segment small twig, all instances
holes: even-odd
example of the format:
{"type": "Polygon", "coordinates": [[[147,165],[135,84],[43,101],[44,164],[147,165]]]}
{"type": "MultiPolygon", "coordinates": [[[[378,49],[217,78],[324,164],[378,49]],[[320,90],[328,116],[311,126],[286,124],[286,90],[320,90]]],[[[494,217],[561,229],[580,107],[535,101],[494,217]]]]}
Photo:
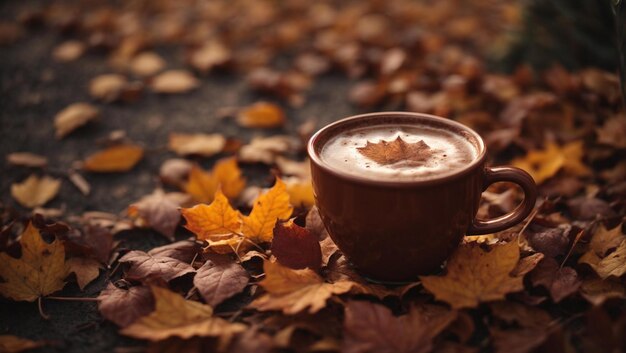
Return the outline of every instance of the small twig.
{"type": "Polygon", "coordinates": [[[243,262],[241,257],[240,256],[238,252],[238,250],[243,241],[243,238],[242,238],[237,245],[236,249],[235,247],[233,247],[229,242],[228,244],[229,246],[237,257],[239,262],[240,263],[242,263],[243,262]]]}
{"type": "Polygon", "coordinates": [[[43,297],[39,297],[38,300],[38,308],[40,316],[45,320],[49,320],[51,318],[43,311],[42,298],[43,297]]]}
{"type": "Polygon", "coordinates": [[[251,240],[247,238],[244,237],[243,240],[248,242],[252,244],[255,247],[262,252],[266,251],[265,250],[257,244],[251,240]]]}
{"type": "Polygon", "coordinates": [[[117,263],[113,269],[109,272],[108,277],[109,279],[113,276],[120,266],[120,264],[122,263],[118,262],[117,263]]]}
{"type": "Polygon", "coordinates": [[[568,252],[566,256],[560,265],[559,270],[562,269],[565,263],[568,259],[572,253],[574,248],[582,236],[584,232],[584,229],[580,231],[579,232],[576,236],[573,243],[568,252]]]}
{"type": "Polygon", "coordinates": [[[193,286],[189,291],[185,297],[185,299],[189,299],[192,296],[197,292],[197,287],[195,286],[193,286]]]}
{"type": "Polygon", "coordinates": [[[198,253],[196,253],[191,261],[190,265],[194,266],[193,265],[198,256],[198,253]]]}
{"type": "Polygon", "coordinates": [[[48,299],[62,301],[66,301],[87,302],[98,302],[99,300],[98,298],[90,297],[63,297],[53,296],[49,296],[45,298],[48,299]]]}
{"type": "Polygon", "coordinates": [[[536,216],[541,206],[542,205],[539,205],[533,210],[528,218],[528,219],[518,234],[518,245],[522,245],[520,243],[521,236],[522,237],[524,232],[532,221],[536,216]]]}

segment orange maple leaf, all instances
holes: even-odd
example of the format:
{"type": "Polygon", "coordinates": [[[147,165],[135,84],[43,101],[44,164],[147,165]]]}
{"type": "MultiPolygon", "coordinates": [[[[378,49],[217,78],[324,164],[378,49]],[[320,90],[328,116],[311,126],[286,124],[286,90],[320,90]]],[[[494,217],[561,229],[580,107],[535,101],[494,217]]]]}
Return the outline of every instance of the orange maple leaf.
{"type": "Polygon", "coordinates": [[[281,107],[275,104],[266,102],[258,102],[243,109],[238,113],[237,118],[238,124],[244,127],[269,128],[278,127],[283,125],[285,121],[285,115],[281,107]]]}
{"type": "Polygon", "coordinates": [[[198,239],[209,240],[215,235],[220,235],[237,233],[241,234],[242,223],[239,212],[231,207],[225,195],[218,189],[215,194],[213,202],[209,205],[203,204],[199,204],[191,208],[183,208],[181,212],[187,223],[184,227],[197,235],[198,239]]]}
{"type": "Polygon", "coordinates": [[[104,150],[95,153],[91,155],[84,160],[83,169],[93,172],[124,172],[130,170],[142,159],[144,152],[142,147],[132,144],[123,144],[110,147],[104,150]]]}
{"type": "Polygon", "coordinates": [[[427,161],[432,155],[432,149],[422,140],[415,143],[406,143],[399,135],[396,139],[390,142],[382,140],[377,143],[367,142],[366,146],[357,148],[361,154],[379,164],[384,165],[394,164],[400,162],[407,162],[413,165],[421,165],[427,161]]]}
{"type": "Polygon", "coordinates": [[[589,175],[590,169],[582,163],[583,153],[583,141],[574,141],[567,144],[560,146],[552,142],[548,142],[543,150],[532,150],[528,152],[526,156],[513,160],[512,164],[517,167],[526,170],[534,179],[539,184],[555,175],[562,170],[572,175],[579,176],[589,175]]]}
{"type": "Polygon", "coordinates": [[[207,172],[198,166],[193,166],[190,172],[188,181],[184,186],[184,191],[192,196],[197,202],[211,202],[219,186],[226,197],[236,198],[241,192],[245,186],[245,180],[241,175],[241,171],[238,166],[235,158],[227,158],[217,162],[211,172],[207,172]]]}
{"type": "Polygon", "coordinates": [[[272,240],[274,227],[277,219],[287,219],[291,215],[293,208],[289,201],[289,195],[286,190],[286,185],[281,179],[277,178],[274,186],[266,193],[258,197],[255,201],[250,216],[243,216],[243,235],[248,238],[256,242],[268,242],[272,240]]]}

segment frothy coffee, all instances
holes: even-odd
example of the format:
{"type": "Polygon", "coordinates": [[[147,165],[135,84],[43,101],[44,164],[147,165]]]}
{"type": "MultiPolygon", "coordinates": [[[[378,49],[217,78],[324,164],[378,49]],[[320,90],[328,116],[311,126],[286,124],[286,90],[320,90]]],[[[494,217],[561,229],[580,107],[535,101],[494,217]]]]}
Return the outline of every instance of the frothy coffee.
{"type": "Polygon", "coordinates": [[[329,139],[322,148],[320,155],[322,161],[334,169],[348,174],[380,180],[402,180],[406,181],[427,179],[461,169],[477,158],[477,149],[465,138],[451,131],[430,126],[419,126],[378,125],[367,127],[362,127],[343,132],[329,139]]]}

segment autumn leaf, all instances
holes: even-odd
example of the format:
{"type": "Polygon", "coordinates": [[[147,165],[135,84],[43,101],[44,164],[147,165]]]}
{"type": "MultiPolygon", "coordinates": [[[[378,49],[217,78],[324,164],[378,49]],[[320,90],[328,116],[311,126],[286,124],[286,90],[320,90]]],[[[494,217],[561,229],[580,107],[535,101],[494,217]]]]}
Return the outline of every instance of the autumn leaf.
{"type": "Polygon", "coordinates": [[[321,248],[316,236],[310,233],[308,230],[297,225],[291,220],[284,222],[277,222],[273,231],[274,235],[271,248],[273,254],[281,265],[294,269],[300,269],[309,268],[315,271],[319,271],[322,261],[322,257],[321,248]]]}
{"type": "Polygon", "coordinates": [[[350,353],[429,353],[433,348],[433,339],[455,319],[457,313],[444,309],[440,310],[433,315],[429,315],[415,306],[411,307],[408,314],[395,317],[388,308],[382,305],[363,301],[351,301],[346,305],[344,325],[344,339],[341,352],[350,353]]]}
{"type": "Polygon", "coordinates": [[[598,274],[601,278],[605,279],[611,276],[620,277],[626,273],[626,239],[616,248],[616,250],[600,260],[598,264],[594,268],[598,274]]]}
{"type": "Polygon", "coordinates": [[[182,156],[193,155],[199,155],[205,157],[210,157],[222,151],[226,143],[226,139],[220,134],[195,134],[171,133],[169,136],[168,148],[173,151],[182,156]]]}
{"type": "Polygon", "coordinates": [[[67,260],[68,273],[74,273],[76,277],[78,286],[82,292],[86,285],[90,283],[98,277],[100,272],[101,264],[97,261],[92,259],[80,257],[74,257],[67,260]]]}
{"type": "Polygon", "coordinates": [[[175,259],[183,262],[190,263],[197,255],[201,247],[196,241],[190,240],[184,240],[151,249],[147,253],[154,257],[167,257],[175,259]]]}
{"type": "Polygon", "coordinates": [[[512,161],[512,165],[525,170],[532,176],[535,181],[539,184],[555,175],[558,171],[562,169],[567,173],[577,176],[584,176],[590,173],[589,168],[582,162],[583,154],[583,141],[574,141],[561,146],[551,142],[547,143],[545,149],[541,150],[535,150],[528,152],[526,156],[512,161]]]}
{"type": "Polygon", "coordinates": [[[582,297],[595,306],[601,306],[606,301],[610,299],[622,299],[626,298],[626,289],[620,281],[614,278],[602,279],[594,276],[594,277],[584,279],[580,287],[580,293],[582,297]]]}
{"type": "Polygon", "coordinates": [[[199,204],[191,208],[185,208],[181,209],[182,214],[186,221],[185,227],[196,235],[200,239],[205,240],[210,239],[214,235],[220,235],[236,233],[241,233],[242,223],[239,212],[233,209],[229,203],[225,195],[218,189],[215,194],[213,201],[210,205],[203,204],[199,204]]]}
{"type": "Polygon", "coordinates": [[[81,57],[86,50],[86,46],[83,42],[76,40],[68,40],[55,47],[52,53],[53,58],[57,61],[62,62],[68,62],[73,61],[81,57]]]}
{"type": "Polygon", "coordinates": [[[136,286],[125,289],[116,287],[113,283],[109,283],[107,287],[98,295],[98,309],[103,317],[121,327],[125,327],[131,324],[141,317],[144,317],[154,310],[154,298],[149,288],[142,286],[136,286]]]}
{"type": "Polygon", "coordinates": [[[80,102],[82,103],[75,103],[70,105],[55,115],[54,122],[56,133],[56,137],[61,139],[76,129],[98,118],[101,112],[95,107],[90,104],[80,102]]]}
{"type": "Polygon", "coordinates": [[[289,195],[291,205],[298,206],[311,207],[315,204],[315,200],[312,183],[310,179],[302,180],[295,178],[285,178],[286,190],[289,195]]]}
{"type": "Polygon", "coordinates": [[[11,185],[11,195],[24,207],[32,208],[43,205],[54,198],[57,194],[61,185],[61,181],[47,176],[39,177],[33,174],[22,182],[11,185]]]}
{"type": "Polygon", "coordinates": [[[206,43],[196,50],[190,55],[189,62],[192,67],[204,73],[208,72],[214,67],[223,65],[231,60],[231,53],[229,49],[220,42],[215,40],[213,40],[206,43]]]}
{"type": "Polygon", "coordinates": [[[185,93],[197,88],[200,84],[200,81],[193,76],[189,71],[183,70],[168,70],[154,77],[150,85],[153,91],[164,94],[176,94],[185,93]]]}
{"type": "Polygon", "coordinates": [[[286,120],[285,115],[281,107],[275,104],[267,102],[257,102],[245,108],[241,109],[237,115],[237,123],[243,127],[254,128],[273,128],[282,126],[286,120]]]}
{"type": "Polygon", "coordinates": [[[622,226],[621,224],[614,228],[609,230],[601,222],[600,225],[594,233],[592,237],[589,245],[590,251],[594,251],[598,256],[603,257],[611,250],[617,248],[625,239],[626,241],[626,236],[621,232],[622,226]]]}
{"type": "Polygon", "coordinates": [[[297,148],[298,141],[292,137],[281,135],[274,135],[267,137],[255,137],[247,144],[241,147],[238,154],[238,159],[243,162],[250,163],[264,163],[270,165],[277,159],[279,155],[294,149],[297,148]]]}
{"type": "Polygon", "coordinates": [[[180,220],[180,214],[179,209],[182,204],[188,201],[189,196],[181,193],[166,193],[161,189],[157,189],[151,194],[143,197],[142,199],[128,207],[128,214],[132,217],[141,219],[145,225],[151,227],[172,241],[174,240],[175,231],[180,220]]]}
{"type": "Polygon", "coordinates": [[[139,319],[129,326],[121,330],[121,334],[135,338],[153,341],[160,341],[171,337],[190,338],[196,336],[204,337],[215,336],[224,337],[231,336],[246,329],[246,326],[238,323],[231,323],[218,317],[213,316],[213,309],[207,305],[185,299],[181,296],[164,288],[153,286],[152,291],[156,302],[154,311],[150,314],[139,319]]]}
{"type": "Polygon", "coordinates": [[[250,305],[251,307],[261,311],[276,310],[281,310],[285,314],[290,315],[298,313],[306,309],[312,314],[317,312],[326,306],[326,302],[334,295],[338,295],[346,293],[350,291],[355,283],[348,281],[338,281],[334,283],[327,283],[311,269],[294,270],[273,262],[265,260],[264,264],[265,278],[258,284],[268,292],[255,300],[250,305]]]}
{"type": "Polygon", "coordinates": [[[589,250],[579,258],[579,263],[585,263],[592,267],[602,279],[606,279],[612,276],[619,277],[626,273],[626,238],[621,230],[622,226],[620,225],[608,231],[603,224],[597,229],[593,236],[589,245],[589,250]]]}
{"type": "Polygon", "coordinates": [[[523,290],[523,277],[513,277],[509,275],[517,265],[519,258],[519,248],[515,239],[504,245],[497,245],[488,253],[476,245],[470,244],[460,246],[448,261],[446,268],[448,272],[443,276],[420,276],[423,285],[428,291],[434,294],[436,299],[447,302],[454,308],[475,307],[480,303],[504,298],[506,294],[523,290]]]}
{"type": "Polygon", "coordinates": [[[157,54],[153,52],[144,52],[134,57],[130,64],[130,69],[132,73],[138,76],[145,77],[151,76],[159,72],[166,66],[166,62],[157,54]]]}
{"type": "Polygon", "coordinates": [[[404,162],[414,166],[418,166],[424,164],[432,155],[432,149],[422,140],[415,143],[406,143],[399,135],[395,140],[390,142],[383,140],[377,143],[367,142],[366,146],[356,148],[360,153],[366,157],[381,165],[385,165],[394,164],[400,162],[404,162]]]}
{"type": "Polygon", "coordinates": [[[83,165],[83,169],[92,172],[99,172],[103,173],[116,172],[125,172],[131,170],[142,158],[144,154],[144,151],[142,147],[132,144],[122,144],[107,148],[107,149],[94,153],[85,159],[83,165]]]}
{"type": "Polygon", "coordinates": [[[45,167],[48,162],[46,157],[36,154],[28,152],[14,152],[6,155],[6,161],[10,164],[18,166],[33,167],[45,167]]]}
{"type": "Polygon", "coordinates": [[[198,269],[193,281],[194,285],[207,304],[214,307],[236,294],[240,293],[247,285],[249,281],[249,276],[246,270],[240,265],[232,261],[228,261],[214,262],[210,260],[198,269]]]}
{"type": "Polygon", "coordinates": [[[237,197],[245,187],[245,180],[241,175],[241,171],[238,166],[235,158],[227,158],[217,162],[210,173],[206,172],[197,166],[192,167],[189,174],[189,178],[184,187],[185,192],[191,195],[197,202],[211,202],[215,194],[219,186],[226,197],[233,198],[237,197]]]}
{"type": "Polygon", "coordinates": [[[195,272],[194,268],[189,264],[176,259],[165,256],[153,255],[138,250],[134,250],[129,252],[119,259],[119,263],[129,263],[130,267],[125,276],[130,279],[140,280],[146,282],[162,280],[167,282],[175,278],[180,277],[186,274],[195,272]]]}
{"type": "Polygon", "coordinates": [[[20,301],[33,301],[40,297],[48,295],[62,289],[65,284],[64,280],[68,273],[68,267],[65,261],[65,251],[61,241],[56,240],[49,244],[42,239],[38,229],[37,230],[30,222],[21,236],[22,257],[18,259],[12,257],[4,253],[0,253],[0,277],[5,281],[0,283],[0,294],[13,300],[20,301]]]}
{"type": "Polygon", "coordinates": [[[44,345],[44,342],[39,342],[11,335],[0,335],[0,352],[5,353],[17,353],[41,347],[44,345]]]}
{"type": "Polygon", "coordinates": [[[268,242],[272,240],[273,234],[273,229],[275,224],[278,219],[287,219],[291,214],[293,209],[289,202],[289,195],[286,191],[286,186],[284,182],[277,177],[275,185],[266,193],[258,197],[255,201],[249,216],[243,216],[243,235],[255,242],[268,242]]]}
{"type": "Polygon", "coordinates": [[[541,285],[549,291],[551,297],[556,304],[565,298],[577,292],[582,282],[578,277],[577,273],[573,268],[565,266],[559,266],[559,263],[553,258],[547,257],[546,256],[530,274],[530,281],[535,286],[541,285]]]}
{"type": "Polygon", "coordinates": [[[121,95],[128,82],[127,78],[125,76],[117,74],[105,74],[97,76],[90,81],[89,90],[90,95],[95,99],[105,102],[112,102],[117,100],[121,95]]]}

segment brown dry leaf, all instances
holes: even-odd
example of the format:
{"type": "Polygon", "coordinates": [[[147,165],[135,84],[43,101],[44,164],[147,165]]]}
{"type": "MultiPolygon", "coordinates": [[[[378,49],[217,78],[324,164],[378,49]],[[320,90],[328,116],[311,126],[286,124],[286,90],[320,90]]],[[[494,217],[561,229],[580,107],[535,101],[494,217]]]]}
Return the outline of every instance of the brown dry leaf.
{"type": "Polygon", "coordinates": [[[184,183],[188,176],[194,164],[186,159],[176,158],[165,160],[161,166],[159,170],[159,176],[162,181],[167,184],[180,187],[184,183]]]}
{"type": "Polygon", "coordinates": [[[268,137],[256,137],[251,140],[249,144],[242,146],[239,151],[238,156],[240,161],[248,163],[264,163],[270,165],[277,159],[279,155],[298,148],[298,141],[292,137],[284,135],[275,135],[268,137]]]}
{"type": "Polygon", "coordinates": [[[352,301],[346,304],[344,326],[344,339],[341,352],[350,353],[428,353],[434,348],[433,339],[455,320],[456,312],[440,309],[438,313],[429,313],[414,306],[410,308],[408,314],[395,317],[388,308],[382,305],[363,301],[352,301]]]}
{"type": "Polygon", "coordinates": [[[111,102],[115,101],[120,97],[128,82],[127,78],[125,76],[118,74],[104,74],[95,77],[90,81],[89,88],[89,92],[92,98],[105,102],[111,102]]]}
{"type": "Polygon", "coordinates": [[[197,236],[198,239],[207,240],[211,239],[214,235],[237,234],[241,234],[242,223],[239,212],[232,208],[224,194],[218,189],[215,194],[213,202],[209,205],[203,204],[199,204],[191,208],[183,208],[181,212],[187,223],[185,227],[197,236]]]}
{"type": "Polygon", "coordinates": [[[180,295],[163,288],[153,286],[152,291],[155,299],[156,307],[152,313],[139,319],[129,326],[121,330],[121,334],[135,338],[153,341],[160,341],[171,337],[190,338],[194,336],[207,337],[229,337],[237,333],[245,331],[246,326],[238,323],[231,323],[218,317],[213,317],[213,309],[207,305],[185,299],[180,295]]]}
{"type": "Polygon", "coordinates": [[[150,85],[154,92],[166,94],[174,94],[185,93],[197,88],[200,84],[200,81],[195,78],[191,73],[185,70],[169,70],[158,75],[153,78],[150,85]]]}
{"type": "Polygon", "coordinates": [[[491,309],[493,316],[499,320],[503,321],[508,324],[513,324],[515,323],[524,328],[544,328],[551,323],[552,318],[548,312],[536,307],[512,301],[497,301],[499,302],[494,302],[489,305],[491,309]]]}
{"type": "Polygon", "coordinates": [[[129,206],[127,212],[131,217],[136,218],[140,221],[140,225],[150,227],[157,231],[172,241],[174,240],[175,231],[180,220],[180,216],[179,207],[188,202],[190,198],[188,195],[181,193],[166,193],[161,189],[157,189],[152,194],[145,196],[137,202],[129,206]]]}
{"type": "Polygon", "coordinates": [[[626,117],[622,115],[619,115],[605,121],[604,125],[596,130],[598,137],[598,142],[602,144],[606,144],[612,146],[616,148],[626,148],[626,117]]]}
{"type": "Polygon", "coordinates": [[[98,277],[100,273],[101,264],[97,261],[93,259],[86,258],[80,257],[74,257],[67,260],[68,273],[74,273],[76,277],[78,285],[81,291],[84,291],[85,286],[90,283],[98,277]]]}
{"type": "Polygon", "coordinates": [[[289,195],[286,191],[286,185],[281,179],[277,178],[275,184],[268,192],[261,195],[255,200],[253,208],[249,215],[242,217],[243,223],[242,231],[244,236],[257,243],[264,242],[270,242],[273,237],[273,230],[277,220],[281,219],[284,220],[290,217],[292,212],[293,208],[289,202],[289,195]]]}
{"type": "Polygon", "coordinates": [[[145,316],[154,310],[154,299],[150,290],[148,287],[140,286],[131,287],[127,289],[118,288],[113,283],[109,283],[107,287],[102,291],[98,297],[98,309],[103,317],[113,322],[121,327],[125,327],[131,324],[141,317],[145,316]]]}
{"type": "Polygon", "coordinates": [[[65,42],[64,42],[54,48],[52,55],[55,60],[61,62],[68,62],[73,61],[81,57],[86,50],[86,46],[82,42],[75,40],[70,40],[65,42]]]}
{"type": "Polygon", "coordinates": [[[6,159],[7,163],[18,166],[33,167],[35,168],[40,167],[45,167],[48,162],[46,157],[36,154],[28,152],[14,152],[6,155],[6,159]]]}
{"type": "Polygon", "coordinates": [[[143,77],[148,77],[156,74],[162,70],[166,66],[166,62],[157,54],[153,52],[146,52],[138,54],[131,62],[130,65],[130,69],[132,73],[138,76],[143,77]]]}
{"type": "Polygon", "coordinates": [[[496,353],[526,353],[540,351],[550,352],[550,349],[543,350],[538,350],[554,332],[561,329],[551,329],[543,327],[541,328],[527,328],[515,330],[490,329],[493,341],[493,345],[496,353]]]}
{"type": "Polygon", "coordinates": [[[169,136],[168,148],[181,156],[194,155],[199,155],[205,157],[210,157],[222,151],[226,143],[226,139],[220,134],[195,134],[171,133],[169,136]]]}
{"type": "Polygon", "coordinates": [[[250,278],[246,270],[240,265],[232,261],[218,261],[214,262],[210,260],[198,269],[193,281],[194,286],[198,289],[198,291],[207,304],[214,307],[236,294],[240,293],[247,285],[250,278]]]}
{"type": "Polygon", "coordinates": [[[310,163],[307,157],[307,159],[303,161],[293,161],[281,156],[277,156],[275,162],[280,171],[282,176],[294,176],[304,180],[311,178],[310,163]]]}
{"type": "Polygon", "coordinates": [[[121,263],[129,263],[130,267],[126,273],[126,278],[146,282],[154,282],[163,281],[168,282],[173,279],[196,271],[189,263],[183,262],[177,259],[157,254],[153,255],[137,250],[132,250],[118,260],[121,263]]]}
{"type": "Polygon", "coordinates": [[[600,260],[594,268],[598,274],[601,278],[605,279],[611,276],[620,277],[626,273],[626,239],[616,248],[616,250],[600,260]]]}
{"type": "Polygon", "coordinates": [[[11,196],[23,206],[28,208],[32,208],[43,205],[54,198],[57,195],[61,185],[61,181],[47,176],[44,176],[40,178],[37,175],[33,174],[20,183],[15,183],[11,185],[11,196]]]}
{"type": "Polygon", "coordinates": [[[56,240],[49,244],[43,240],[38,229],[30,223],[21,235],[20,243],[22,256],[18,259],[12,257],[5,253],[0,253],[0,277],[4,280],[0,285],[0,294],[5,297],[17,301],[34,301],[40,297],[48,295],[62,289],[65,284],[64,280],[68,273],[68,266],[65,261],[65,251],[62,241],[56,240]]]}
{"type": "Polygon", "coordinates": [[[215,67],[224,65],[231,60],[231,52],[224,44],[215,40],[213,40],[206,43],[196,50],[191,53],[189,60],[190,65],[201,72],[206,73],[215,67]]]}
{"type": "Polygon", "coordinates": [[[611,250],[617,248],[625,239],[626,241],[626,236],[622,232],[622,226],[621,224],[614,228],[609,230],[601,223],[594,233],[592,237],[589,245],[590,251],[594,251],[599,257],[605,257],[607,253],[611,250]]]}
{"type": "Polygon", "coordinates": [[[0,352],[5,353],[17,353],[41,347],[46,344],[43,342],[39,342],[11,335],[0,335],[0,352]]]}
{"type": "Polygon", "coordinates": [[[622,299],[626,298],[626,289],[620,281],[614,278],[603,279],[595,277],[583,279],[580,289],[580,293],[582,297],[595,306],[601,306],[606,301],[610,299],[622,299]]]}
{"type": "Polygon", "coordinates": [[[316,236],[308,231],[308,230],[297,225],[291,220],[284,222],[277,222],[273,230],[274,236],[272,240],[271,251],[281,265],[294,269],[300,269],[309,268],[315,271],[319,271],[322,263],[322,256],[320,244],[316,236]]]}
{"type": "Polygon", "coordinates": [[[398,136],[396,140],[390,142],[382,140],[377,143],[367,142],[366,146],[357,148],[361,154],[379,164],[383,165],[394,164],[400,162],[404,162],[416,166],[422,165],[425,162],[432,156],[431,148],[422,140],[415,143],[408,143],[398,136]]]}
{"type": "Polygon", "coordinates": [[[183,262],[189,263],[197,256],[199,251],[201,247],[197,242],[191,239],[176,242],[162,246],[154,248],[148,251],[148,254],[155,257],[167,257],[176,259],[183,262]]]}
{"type": "Polygon", "coordinates": [[[237,123],[241,126],[251,128],[274,128],[284,125],[286,118],[284,113],[281,107],[275,104],[267,102],[258,102],[240,110],[237,115],[237,123]]]}
{"type": "Polygon", "coordinates": [[[590,170],[582,161],[584,151],[583,148],[583,141],[574,141],[561,146],[551,142],[548,142],[543,150],[535,150],[528,152],[526,156],[512,161],[512,165],[525,170],[533,177],[538,185],[555,175],[562,168],[565,172],[575,176],[585,176],[589,174],[590,170]]]}
{"type": "Polygon", "coordinates": [[[517,241],[514,239],[507,244],[494,246],[489,253],[474,244],[465,244],[459,247],[446,264],[447,272],[444,276],[424,276],[420,277],[425,288],[436,296],[435,298],[446,302],[454,308],[475,307],[480,303],[504,298],[506,294],[523,290],[523,277],[513,277],[509,275],[516,266],[520,257],[517,241]]]}
{"type": "Polygon", "coordinates": [[[293,177],[295,178],[287,178],[284,180],[286,185],[286,190],[289,195],[289,197],[291,204],[297,207],[303,206],[308,208],[315,205],[315,200],[312,183],[310,179],[303,180],[293,177]]]}
{"type": "Polygon", "coordinates": [[[59,139],[64,137],[78,128],[99,117],[100,111],[94,106],[87,103],[80,102],[78,103],[74,103],[68,106],[56,114],[54,121],[56,132],[55,136],[59,139]]]}
{"type": "Polygon", "coordinates": [[[191,195],[197,202],[211,202],[218,188],[220,188],[226,197],[233,199],[237,197],[245,187],[246,180],[241,175],[241,171],[238,166],[236,158],[228,158],[217,161],[210,173],[206,172],[199,167],[193,166],[189,174],[189,179],[184,186],[185,192],[191,195]]]}
{"type": "Polygon", "coordinates": [[[535,286],[544,286],[549,292],[551,297],[556,304],[563,299],[577,292],[582,282],[578,277],[577,273],[572,267],[560,267],[556,260],[546,256],[530,274],[531,283],[535,286]]]}
{"type": "Polygon", "coordinates": [[[130,144],[123,144],[119,145],[113,146],[95,153],[86,158],[83,163],[83,169],[87,171],[104,173],[115,172],[125,172],[131,170],[142,158],[144,154],[144,149],[138,145],[130,144]]]}
{"type": "Polygon", "coordinates": [[[298,313],[308,308],[308,313],[312,314],[317,312],[326,306],[326,301],[334,295],[338,295],[346,293],[351,290],[355,283],[348,281],[338,281],[334,283],[327,283],[318,275],[312,270],[308,269],[298,270],[294,270],[266,260],[264,264],[265,278],[258,284],[265,289],[267,293],[258,298],[251,303],[250,307],[254,308],[261,311],[276,310],[282,310],[283,314],[292,315],[298,313]]]}

